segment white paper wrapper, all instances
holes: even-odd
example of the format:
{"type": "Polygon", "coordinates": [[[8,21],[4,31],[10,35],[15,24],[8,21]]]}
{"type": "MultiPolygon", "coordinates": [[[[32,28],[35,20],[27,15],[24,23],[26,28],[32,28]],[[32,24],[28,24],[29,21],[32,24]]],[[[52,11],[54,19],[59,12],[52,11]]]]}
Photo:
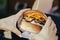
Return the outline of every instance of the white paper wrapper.
{"type": "Polygon", "coordinates": [[[27,32],[23,32],[22,35],[25,39],[26,38],[30,39],[35,35],[37,35],[32,33],[27,32]]]}

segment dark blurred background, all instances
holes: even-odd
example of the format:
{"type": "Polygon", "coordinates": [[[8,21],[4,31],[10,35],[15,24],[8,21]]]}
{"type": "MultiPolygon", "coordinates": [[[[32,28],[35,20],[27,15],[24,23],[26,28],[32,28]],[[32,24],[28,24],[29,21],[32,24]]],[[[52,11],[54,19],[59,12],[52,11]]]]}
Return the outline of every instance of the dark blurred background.
{"type": "MultiPolygon", "coordinates": [[[[3,18],[8,17],[8,16],[16,14],[19,10],[26,8],[32,8],[33,4],[34,4],[35,0],[0,0],[0,19],[3,18]]],[[[56,27],[60,30],[60,26],[59,28],[60,24],[60,20],[59,22],[60,18],[60,0],[54,0],[52,8],[52,11],[50,12],[53,18],[53,16],[54,16],[58,18],[59,19],[55,20],[55,19],[54,17],[55,22],[56,20],[58,24],[56,25],[59,27],[56,27]],[[57,20],[58,20],[59,21],[57,21],[57,20]]],[[[0,32],[0,36],[1,40],[9,40],[11,39],[7,39],[2,36],[4,35],[3,32],[5,31],[1,30],[0,32]]],[[[13,38],[10,40],[25,40],[18,37],[14,34],[12,33],[13,38]]],[[[59,30],[58,33],[60,37],[60,32],[59,30]]],[[[59,38],[59,40],[60,40],[60,39],[59,38]]]]}
{"type": "MultiPolygon", "coordinates": [[[[14,14],[20,10],[26,8],[32,8],[33,5],[35,0],[0,0],[0,18],[1,18],[14,14]]],[[[55,12],[54,15],[55,13],[60,14],[60,4],[60,0],[54,0],[52,8],[54,8],[59,7],[55,10],[52,10],[55,12]],[[58,11],[59,13],[57,13],[58,11]]]]}
{"type": "Polygon", "coordinates": [[[34,2],[34,0],[0,0],[0,18],[8,16],[14,14],[20,10],[26,8],[31,8],[34,2]]]}

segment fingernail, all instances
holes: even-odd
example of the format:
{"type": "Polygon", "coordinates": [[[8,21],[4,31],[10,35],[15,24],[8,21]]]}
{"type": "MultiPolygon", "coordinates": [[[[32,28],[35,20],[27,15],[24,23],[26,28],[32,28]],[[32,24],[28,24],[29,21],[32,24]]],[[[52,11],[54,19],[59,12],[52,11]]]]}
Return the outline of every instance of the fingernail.
{"type": "Polygon", "coordinates": [[[20,37],[22,37],[21,33],[19,36],[20,37]]]}
{"type": "Polygon", "coordinates": [[[48,18],[51,19],[50,15],[48,18]]]}

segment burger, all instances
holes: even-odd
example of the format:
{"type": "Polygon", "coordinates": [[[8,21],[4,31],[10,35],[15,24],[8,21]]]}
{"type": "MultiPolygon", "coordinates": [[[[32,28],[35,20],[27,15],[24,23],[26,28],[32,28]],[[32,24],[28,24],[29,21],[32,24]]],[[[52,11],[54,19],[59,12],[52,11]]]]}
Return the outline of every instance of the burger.
{"type": "Polygon", "coordinates": [[[18,25],[19,28],[22,32],[22,36],[25,38],[29,38],[29,39],[40,32],[45,23],[47,19],[46,15],[44,15],[46,14],[42,12],[37,10],[28,10],[24,12],[21,18],[23,18],[18,20],[21,20],[19,24],[18,25]]]}

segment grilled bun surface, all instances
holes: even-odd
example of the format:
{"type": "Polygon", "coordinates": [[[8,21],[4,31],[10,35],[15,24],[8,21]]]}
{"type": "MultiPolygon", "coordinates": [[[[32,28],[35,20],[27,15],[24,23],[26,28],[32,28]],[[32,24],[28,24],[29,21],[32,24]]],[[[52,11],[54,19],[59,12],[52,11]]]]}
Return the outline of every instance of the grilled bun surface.
{"type": "Polygon", "coordinates": [[[27,31],[27,32],[31,32],[31,33],[39,33],[41,31],[42,27],[40,25],[44,25],[46,21],[47,18],[46,17],[45,14],[39,11],[36,10],[29,10],[24,12],[24,14],[23,14],[23,18],[19,26],[19,27],[21,31],[27,31]],[[38,25],[39,24],[39,25],[38,25]]]}
{"type": "Polygon", "coordinates": [[[38,23],[45,24],[46,20],[46,18],[44,14],[44,13],[41,12],[36,10],[29,10],[31,11],[26,11],[24,14],[24,19],[27,21],[33,21],[33,20],[38,23]]]}

